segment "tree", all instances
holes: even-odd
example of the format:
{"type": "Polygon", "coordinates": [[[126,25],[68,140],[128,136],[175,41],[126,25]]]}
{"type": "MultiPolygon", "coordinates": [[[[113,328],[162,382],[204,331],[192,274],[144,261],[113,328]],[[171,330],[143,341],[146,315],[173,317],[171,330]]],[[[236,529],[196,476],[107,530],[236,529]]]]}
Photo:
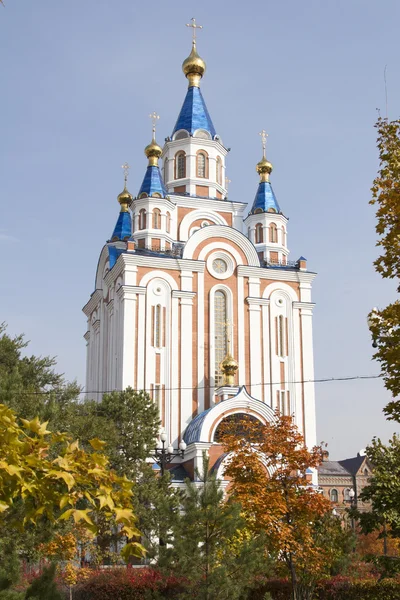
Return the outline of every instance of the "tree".
{"type": "MultiPolygon", "coordinates": [[[[378,133],[377,146],[379,151],[380,167],[378,174],[373,183],[371,204],[376,205],[377,209],[376,215],[377,219],[376,231],[379,237],[377,244],[383,251],[374,263],[376,271],[384,278],[396,279],[398,286],[396,291],[400,291],[400,143],[400,120],[390,121],[380,118],[377,122],[376,126],[378,133]]],[[[382,310],[374,310],[370,315],[370,327],[373,339],[377,349],[374,358],[380,362],[385,384],[395,397],[400,394],[400,302],[397,300],[382,310]]],[[[389,419],[400,421],[400,402],[393,401],[386,407],[385,412],[389,419]]]]}
{"type": "Polygon", "coordinates": [[[209,473],[209,462],[204,454],[202,473],[196,472],[196,482],[186,481],[186,489],[181,499],[181,509],[171,530],[172,547],[166,547],[159,564],[163,569],[185,579],[188,587],[184,599],[191,593],[200,600],[225,600],[243,597],[244,592],[252,583],[255,573],[259,572],[263,561],[263,544],[259,536],[245,535],[245,520],[241,513],[240,504],[223,501],[223,492],[215,473],[209,473]]]}
{"type": "Polygon", "coordinates": [[[320,445],[309,450],[305,447],[304,440],[290,417],[281,416],[276,412],[275,421],[264,424],[244,416],[240,423],[228,422],[224,423],[222,440],[225,450],[230,456],[224,475],[232,479],[231,490],[233,499],[241,503],[248,525],[255,533],[261,530],[265,532],[267,550],[284,568],[291,580],[293,600],[309,598],[317,580],[330,572],[331,567],[342,551],[334,539],[340,528],[331,518],[332,504],[313,488],[307,480],[307,471],[317,467],[322,461],[323,451],[320,445]]]}
{"type": "MultiPolygon", "coordinates": [[[[125,477],[121,477],[107,468],[108,459],[99,452],[105,444],[97,439],[90,440],[94,451],[89,453],[79,448],[78,442],[72,442],[66,434],[47,431],[47,423],[42,423],[36,418],[31,421],[22,419],[20,424],[14,412],[0,403],[0,514],[6,515],[15,502],[23,501],[24,517],[22,523],[16,524],[22,528],[30,523],[37,524],[44,520],[51,521],[73,519],[75,523],[82,523],[89,530],[95,533],[98,529],[97,522],[103,517],[106,521],[113,520],[120,528],[120,534],[129,538],[137,538],[140,534],[135,525],[135,518],[131,509],[132,483],[125,477]]],[[[125,546],[124,551],[126,558],[129,554],[142,555],[142,546],[135,539],[125,546]]]]}

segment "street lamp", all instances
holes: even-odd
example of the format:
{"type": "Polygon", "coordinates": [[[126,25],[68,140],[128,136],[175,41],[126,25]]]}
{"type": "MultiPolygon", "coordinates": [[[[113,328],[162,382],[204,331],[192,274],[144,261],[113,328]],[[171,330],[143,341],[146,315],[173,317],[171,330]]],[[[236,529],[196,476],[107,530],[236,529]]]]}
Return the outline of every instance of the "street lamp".
{"type": "MultiPolygon", "coordinates": [[[[349,491],[349,498],[351,509],[356,505],[356,494],[354,489],[352,487],[349,491]]],[[[355,529],[355,522],[353,514],[351,517],[351,527],[354,533],[355,529]]]]}
{"type": "Polygon", "coordinates": [[[171,462],[172,459],[177,456],[184,458],[184,454],[187,446],[183,439],[179,444],[179,449],[175,451],[171,443],[166,447],[167,439],[167,434],[163,431],[160,435],[159,440],[156,447],[150,457],[160,466],[161,470],[161,475],[164,475],[166,465],[171,462]]]}

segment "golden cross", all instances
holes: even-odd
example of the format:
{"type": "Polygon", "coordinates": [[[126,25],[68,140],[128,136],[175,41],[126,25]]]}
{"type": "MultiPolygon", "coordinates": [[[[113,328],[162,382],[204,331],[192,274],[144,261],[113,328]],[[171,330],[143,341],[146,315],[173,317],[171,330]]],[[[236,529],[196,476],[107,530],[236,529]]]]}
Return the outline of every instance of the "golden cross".
{"type": "Polygon", "coordinates": [[[226,333],[227,345],[227,351],[229,355],[231,352],[231,338],[230,334],[231,330],[234,326],[229,319],[224,322],[224,324],[226,333]]]}
{"type": "Polygon", "coordinates": [[[125,188],[127,184],[127,181],[129,173],[130,166],[129,165],[126,161],[121,167],[123,170],[124,174],[125,188]]]}
{"type": "Polygon", "coordinates": [[[262,141],[263,153],[263,157],[266,158],[266,144],[268,135],[264,129],[258,134],[261,136],[262,141]]]}
{"type": "Polygon", "coordinates": [[[191,18],[191,23],[187,23],[186,26],[192,28],[192,33],[193,37],[192,40],[194,46],[196,43],[196,29],[201,29],[204,27],[201,25],[196,24],[196,22],[195,18],[191,18]]]}
{"type": "Polygon", "coordinates": [[[156,126],[157,122],[157,121],[160,117],[154,110],[153,113],[150,114],[149,117],[152,121],[152,127],[153,139],[155,139],[156,126]]]}

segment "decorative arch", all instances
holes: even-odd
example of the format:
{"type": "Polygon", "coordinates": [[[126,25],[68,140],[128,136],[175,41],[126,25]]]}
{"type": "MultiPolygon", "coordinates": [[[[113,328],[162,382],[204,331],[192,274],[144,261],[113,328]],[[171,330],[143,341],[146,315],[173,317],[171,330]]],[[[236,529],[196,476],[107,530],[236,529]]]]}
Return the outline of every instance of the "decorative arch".
{"type": "Polygon", "coordinates": [[[109,254],[107,245],[105,245],[101,251],[97,267],[95,281],[95,289],[99,290],[103,288],[103,275],[107,266],[109,267],[109,254]]]}
{"type": "Polygon", "coordinates": [[[204,442],[209,443],[213,440],[215,431],[223,419],[230,414],[241,413],[245,413],[257,418],[263,423],[276,421],[276,415],[270,406],[265,403],[250,396],[245,387],[241,387],[237,395],[224,401],[219,403],[210,409],[202,413],[193,419],[185,431],[184,438],[187,444],[195,442],[204,442]]]}
{"type": "Polygon", "coordinates": [[[283,282],[275,282],[268,285],[264,290],[263,294],[263,298],[270,298],[274,292],[279,292],[286,297],[289,302],[296,302],[299,300],[298,296],[296,292],[292,287],[287,284],[283,282]]]}
{"type": "Polygon", "coordinates": [[[147,217],[146,209],[142,208],[139,212],[138,229],[141,230],[146,229],[146,225],[147,217]]]}
{"type": "Polygon", "coordinates": [[[277,243],[278,239],[277,226],[276,224],[272,222],[269,226],[269,239],[270,243],[277,243]]]}
{"type": "Polygon", "coordinates": [[[226,221],[219,213],[204,209],[205,210],[200,209],[189,212],[182,220],[180,226],[179,233],[180,233],[179,237],[180,241],[187,241],[189,237],[189,230],[192,223],[198,220],[203,219],[210,219],[215,223],[219,225],[227,225],[226,221]]]}
{"type": "Polygon", "coordinates": [[[202,139],[206,139],[211,140],[211,135],[207,130],[201,129],[199,129],[195,131],[194,130],[193,137],[202,139]]]}
{"type": "Polygon", "coordinates": [[[154,208],[153,211],[153,229],[161,229],[161,210],[158,208],[154,208]]]}
{"type": "Polygon", "coordinates": [[[151,280],[156,278],[164,280],[168,283],[172,290],[177,290],[178,286],[176,282],[173,277],[169,274],[159,270],[156,270],[145,274],[139,282],[139,286],[146,287],[151,280]]]}
{"type": "Polygon", "coordinates": [[[173,137],[173,140],[177,140],[184,139],[189,137],[189,133],[187,130],[181,129],[176,132],[173,137]]]}
{"type": "Polygon", "coordinates": [[[248,265],[260,267],[260,261],[256,250],[254,246],[244,234],[230,227],[221,225],[210,225],[212,226],[202,228],[191,236],[184,247],[182,259],[193,259],[194,252],[199,244],[204,241],[211,238],[224,238],[225,240],[234,242],[243,252],[247,260],[248,265]]]}

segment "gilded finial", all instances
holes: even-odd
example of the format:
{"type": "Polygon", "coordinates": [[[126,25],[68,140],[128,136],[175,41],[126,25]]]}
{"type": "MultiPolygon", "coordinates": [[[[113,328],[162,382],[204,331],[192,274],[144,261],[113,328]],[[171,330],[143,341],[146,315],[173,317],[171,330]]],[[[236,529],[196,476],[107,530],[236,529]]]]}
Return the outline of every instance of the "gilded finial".
{"type": "Polygon", "coordinates": [[[200,81],[206,70],[206,65],[203,59],[198,55],[196,47],[196,30],[204,27],[197,24],[195,18],[191,18],[191,23],[187,23],[186,26],[192,28],[192,49],[190,55],[185,60],[182,65],[182,69],[189,82],[189,87],[199,87],[200,81]]]}
{"type": "Polygon", "coordinates": [[[129,173],[130,166],[126,161],[121,167],[124,173],[124,189],[118,196],[118,201],[121,207],[121,212],[127,212],[131,203],[133,199],[132,195],[131,195],[127,189],[127,181],[129,173]]]}
{"type": "Polygon", "coordinates": [[[262,159],[257,163],[256,169],[260,176],[260,182],[269,182],[269,176],[273,169],[272,164],[267,160],[266,155],[266,144],[268,135],[264,129],[258,134],[261,136],[263,153],[262,159]]]}
{"type": "Polygon", "coordinates": [[[162,148],[157,144],[156,139],[156,124],[160,117],[154,110],[149,116],[152,122],[152,140],[150,144],[145,148],[145,154],[149,160],[149,166],[158,166],[158,160],[162,153],[162,148]]]}
{"type": "Polygon", "coordinates": [[[224,359],[220,364],[220,369],[223,375],[224,379],[223,386],[233,386],[235,383],[235,374],[239,367],[238,363],[232,355],[231,352],[231,343],[230,336],[231,324],[229,320],[225,322],[227,345],[227,353],[224,359]]]}

